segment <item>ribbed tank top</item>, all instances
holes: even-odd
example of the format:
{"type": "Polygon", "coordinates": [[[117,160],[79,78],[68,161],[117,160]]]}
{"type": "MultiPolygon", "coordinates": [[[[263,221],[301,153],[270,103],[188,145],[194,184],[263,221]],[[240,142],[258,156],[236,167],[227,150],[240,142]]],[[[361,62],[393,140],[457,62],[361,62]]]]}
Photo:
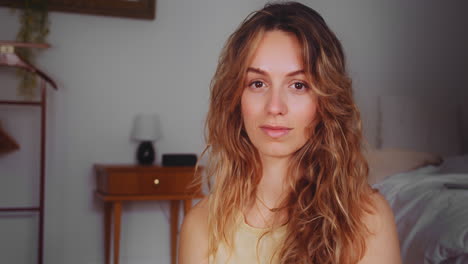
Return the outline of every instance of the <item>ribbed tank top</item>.
{"type": "Polygon", "coordinates": [[[257,252],[257,240],[268,230],[265,228],[256,228],[247,224],[243,215],[240,220],[234,235],[234,247],[229,257],[229,255],[226,247],[223,243],[219,245],[218,250],[214,256],[210,256],[208,264],[278,264],[279,262],[278,256],[280,248],[285,238],[287,229],[287,225],[280,226],[262,237],[258,245],[258,255],[257,252]]]}

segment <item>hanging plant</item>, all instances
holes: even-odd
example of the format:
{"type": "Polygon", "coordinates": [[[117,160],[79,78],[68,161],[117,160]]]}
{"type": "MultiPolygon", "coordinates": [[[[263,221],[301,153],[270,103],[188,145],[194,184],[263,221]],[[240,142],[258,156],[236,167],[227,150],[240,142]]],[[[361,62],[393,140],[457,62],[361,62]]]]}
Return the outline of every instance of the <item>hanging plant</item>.
{"type": "MultiPolygon", "coordinates": [[[[21,42],[42,43],[46,43],[46,38],[49,33],[49,22],[48,15],[47,0],[24,0],[24,8],[21,9],[19,18],[20,22],[20,27],[16,37],[17,41],[21,42]]],[[[33,99],[36,95],[37,80],[36,75],[20,68],[17,71],[17,76],[19,77],[20,81],[18,88],[18,95],[28,99],[33,99]]],[[[26,61],[34,65],[36,56],[39,51],[35,49],[25,48],[17,48],[16,53],[26,61]]]]}

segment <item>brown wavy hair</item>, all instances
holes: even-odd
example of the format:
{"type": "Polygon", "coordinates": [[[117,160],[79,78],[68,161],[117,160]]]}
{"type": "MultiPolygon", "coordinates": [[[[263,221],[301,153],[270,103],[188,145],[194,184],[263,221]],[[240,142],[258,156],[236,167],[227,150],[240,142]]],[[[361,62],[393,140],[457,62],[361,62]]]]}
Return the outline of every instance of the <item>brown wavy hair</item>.
{"type": "Polygon", "coordinates": [[[294,34],[300,43],[304,69],[314,91],[318,96],[316,125],[310,132],[310,137],[304,146],[293,154],[288,172],[290,193],[279,209],[286,209],[288,217],[287,236],[278,251],[280,262],[285,264],[312,263],[326,264],[331,263],[350,264],[357,263],[364,255],[366,248],[366,238],[371,234],[363,221],[364,214],[373,212],[371,197],[372,190],[367,183],[368,165],[361,151],[362,133],[360,113],[353,99],[351,81],[346,71],[344,53],[340,42],[317,12],[303,4],[291,2],[273,4],[267,4],[264,8],[249,15],[227,41],[220,56],[217,69],[211,83],[210,105],[205,126],[206,148],[203,153],[209,154],[206,171],[210,184],[209,207],[209,256],[215,255],[221,242],[232,250],[234,232],[240,214],[255,198],[257,186],[261,179],[262,171],[259,153],[249,139],[244,127],[240,104],[247,69],[260,40],[266,31],[278,30],[294,34]]]}

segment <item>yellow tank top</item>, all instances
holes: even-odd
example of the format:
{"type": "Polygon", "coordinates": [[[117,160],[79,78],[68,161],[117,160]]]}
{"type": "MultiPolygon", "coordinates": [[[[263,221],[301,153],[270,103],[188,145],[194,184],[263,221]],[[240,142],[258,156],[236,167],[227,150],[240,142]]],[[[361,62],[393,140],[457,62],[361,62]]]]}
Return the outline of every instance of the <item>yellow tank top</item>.
{"type": "Polygon", "coordinates": [[[230,255],[229,254],[224,244],[219,245],[218,250],[214,256],[210,256],[209,260],[209,264],[275,264],[279,263],[279,255],[280,246],[282,245],[286,235],[287,225],[284,225],[263,236],[258,244],[258,253],[257,250],[257,240],[268,230],[265,228],[256,228],[251,226],[246,223],[244,217],[242,217],[240,222],[238,225],[234,235],[234,247],[230,255]]]}

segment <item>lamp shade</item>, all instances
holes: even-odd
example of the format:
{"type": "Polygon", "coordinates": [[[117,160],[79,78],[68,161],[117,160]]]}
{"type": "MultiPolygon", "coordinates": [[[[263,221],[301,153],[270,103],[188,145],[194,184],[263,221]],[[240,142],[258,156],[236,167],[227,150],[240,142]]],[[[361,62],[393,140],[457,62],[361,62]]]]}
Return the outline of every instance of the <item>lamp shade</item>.
{"type": "Polygon", "coordinates": [[[161,135],[160,128],[160,124],[158,115],[154,114],[137,114],[134,120],[132,135],[132,139],[139,141],[154,141],[158,139],[161,135]]]}

